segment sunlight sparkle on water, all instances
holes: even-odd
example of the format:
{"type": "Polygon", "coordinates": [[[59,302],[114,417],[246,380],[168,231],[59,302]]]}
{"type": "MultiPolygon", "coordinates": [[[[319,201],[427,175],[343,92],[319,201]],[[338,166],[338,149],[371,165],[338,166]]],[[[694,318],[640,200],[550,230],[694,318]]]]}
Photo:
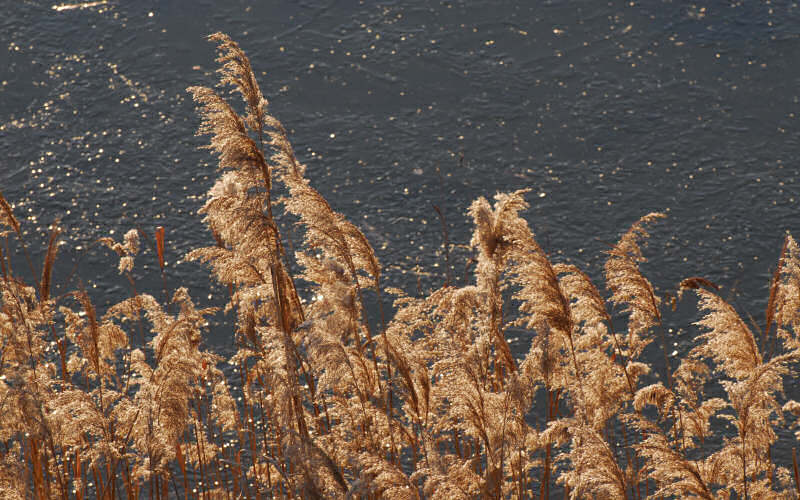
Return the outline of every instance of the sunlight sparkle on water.
{"type": "Polygon", "coordinates": [[[56,11],[62,11],[78,9],[83,9],[101,5],[108,3],[108,0],[97,0],[99,1],[85,2],[74,4],[61,4],[52,6],[52,9],[56,11]]]}

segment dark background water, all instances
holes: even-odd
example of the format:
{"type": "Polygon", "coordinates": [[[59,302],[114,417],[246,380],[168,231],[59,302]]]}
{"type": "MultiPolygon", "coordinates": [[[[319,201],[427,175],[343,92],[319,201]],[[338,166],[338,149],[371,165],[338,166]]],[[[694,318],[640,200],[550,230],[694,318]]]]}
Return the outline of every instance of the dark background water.
{"type": "MultiPolygon", "coordinates": [[[[53,2],[0,0],[0,189],[23,221],[37,263],[49,224],[59,216],[67,231],[59,279],[95,238],[138,226],[151,235],[157,225],[166,227],[169,286],[187,285],[200,303],[218,303],[225,290],[208,287],[208,274],[198,266],[179,262],[184,253],[212,241],[196,213],[216,176],[215,163],[194,133],[199,122],[185,87],[215,83],[214,46],[203,38],[216,30],[228,33],[248,52],[274,113],[285,125],[316,189],[367,233],[386,271],[385,285],[399,286],[412,293],[440,285],[444,278],[442,232],[433,205],[441,206],[446,218],[456,275],[463,271],[471,227],[465,211],[474,198],[529,187],[527,216],[542,245],[557,261],[577,263],[600,282],[604,250],[641,215],[658,210],[670,216],[653,230],[645,271],[661,293],[673,290],[682,278],[700,274],[719,284],[740,309],[763,323],[768,283],[787,230],[798,236],[798,108],[800,8],[790,1],[415,1],[136,1],[112,1],[82,8],[53,2]]],[[[91,251],[82,258],[78,273],[102,306],[127,296],[127,286],[108,251],[91,251]]],[[[697,315],[685,306],[667,320],[671,345],[680,355],[690,348],[697,315]]],[[[153,294],[161,291],[156,258],[149,252],[137,259],[137,277],[153,294]]],[[[214,327],[209,343],[225,351],[230,345],[230,327],[214,327]]],[[[526,342],[517,342],[518,353],[527,351],[526,342]]]]}

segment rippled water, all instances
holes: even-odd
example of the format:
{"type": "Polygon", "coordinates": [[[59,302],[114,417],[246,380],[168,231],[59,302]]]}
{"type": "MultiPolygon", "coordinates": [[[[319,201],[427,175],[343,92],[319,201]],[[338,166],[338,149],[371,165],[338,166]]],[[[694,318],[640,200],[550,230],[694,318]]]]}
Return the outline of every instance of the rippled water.
{"type": "MultiPolygon", "coordinates": [[[[442,232],[433,204],[445,213],[457,275],[464,269],[470,230],[465,211],[475,197],[530,187],[528,217],[542,245],[559,261],[575,262],[599,280],[604,251],[637,218],[653,210],[666,211],[670,218],[653,232],[646,272],[660,291],[670,291],[685,277],[700,274],[723,286],[739,307],[763,323],[768,281],[787,229],[798,236],[798,108],[800,8],[789,1],[627,1],[447,1],[93,2],[85,5],[6,0],[0,22],[0,188],[23,218],[33,247],[41,246],[49,223],[60,216],[70,239],[62,258],[73,261],[95,238],[138,226],[151,235],[157,225],[166,226],[170,285],[186,284],[200,300],[209,300],[206,271],[179,261],[184,252],[211,241],[196,212],[215,177],[215,163],[193,134],[199,122],[185,87],[215,82],[214,49],[203,37],[215,31],[227,32],[249,53],[274,114],[284,122],[316,188],[366,232],[386,269],[387,283],[413,292],[443,283],[442,232]]],[[[81,260],[80,277],[92,285],[101,305],[128,294],[109,254],[92,250],[81,260]]],[[[156,259],[150,254],[138,260],[142,282],[160,290],[156,259]]],[[[686,306],[670,319],[671,332],[685,331],[696,318],[686,306]]],[[[686,352],[690,340],[686,334],[670,336],[678,352],[686,352]]],[[[212,343],[229,344],[227,329],[215,329],[212,343]]]]}

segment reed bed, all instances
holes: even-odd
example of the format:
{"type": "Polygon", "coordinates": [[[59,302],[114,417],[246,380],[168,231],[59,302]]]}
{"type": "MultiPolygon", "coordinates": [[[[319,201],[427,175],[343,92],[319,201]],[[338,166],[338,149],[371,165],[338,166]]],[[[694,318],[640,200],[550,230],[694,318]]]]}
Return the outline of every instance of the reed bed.
{"type": "MultiPolygon", "coordinates": [[[[780,437],[793,449],[800,403],[786,398],[784,383],[793,384],[800,350],[800,247],[787,235],[773,278],[763,326],[742,318],[711,281],[696,276],[682,281],[678,295],[695,295],[699,311],[694,346],[683,359],[669,358],[662,315],[671,311],[640,269],[648,228],[664,216],[655,212],[639,219],[607,253],[602,290],[579,267],[551,261],[520,213],[528,207],[522,190],[472,202],[474,265],[463,287],[450,283],[418,298],[381,286],[381,266],[367,238],[313,188],[281,122],[270,114],[245,52],[225,34],[209,37],[219,47],[220,83],[231,96],[206,87],[189,87],[202,119],[198,134],[210,137],[207,148],[218,157],[220,175],[200,210],[213,238],[211,245],[191,251],[186,258],[205,263],[216,281],[230,291],[225,308],[238,351],[227,360],[202,348],[210,308],[199,308],[183,287],[160,299],[138,291],[132,272],[140,247],[139,231],[97,241],[119,256],[119,272],[130,282],[130,298],[99,312],[82,286],[56,296],[51,293],[61,231],[55,222],[40,273],[35,269],[12,205],[0,195],[0,340],[0,491],[3,498],[117,499],[360,498],[418,499],[499,498],[643,499],[648,498],[799,498],[800,479],[795,453],[790,463],[776,463],[771,453],[780,437]],[[526,355],[514,357],[508,342],[509,331],[525,331],[531,340],[526,355]],[[290,254],[282,229],[289,221],[302,229],[303,238],[290,254]],[[26,257],[28,268],[13,268],[10,253],[15,244],[26,257]],[[654,367],[643,356],[649,348],[663,351],[664,363],[654,367]],[[391,300],[395,313],[386,319],[382,307],[391,300]],[[223,362],[234,366],[233,378],[222,373],[223,362]],[[243,113],[230,103],[242,99],[243,113]]],[[[156,231],[157,254],[163,274],[164,231],[156,231]]]]}

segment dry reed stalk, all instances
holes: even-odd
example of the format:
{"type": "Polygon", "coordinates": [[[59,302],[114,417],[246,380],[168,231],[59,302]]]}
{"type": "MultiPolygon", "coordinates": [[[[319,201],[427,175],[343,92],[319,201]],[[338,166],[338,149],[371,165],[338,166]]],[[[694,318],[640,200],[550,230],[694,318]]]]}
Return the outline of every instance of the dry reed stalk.
{"type": "Polygon", "coordinates": [[[168,302],[169,293],[167,283],[165,271],[164,245],[165,231],[164,226],[158,226],[155,231],[156,250],[159,264],[163,290],[164,302],[168,302]]]}
{"type": "Polygon", "coordinates": [[[0,191],[0,208],[5,216],[6,222],[12,227],[18,238],[22,239],[22,235],[21,228],[19,222],[14,215],[11,207],[0,191]]]}
{"type": "Polygon", "coordinates": [[[793,477],[796,491],[799,496],[800,494],[800,473],[798,470],[798,463],[796,449],[794,446],[792,449],[793,477]]]}
{"type": "Polygon", "coordinates": [[[50,289],[52,277],[52,272],[58,249],[58,239],[61,233],[58,220],[52,224],[51,232],[44,262],[40,284],[40,297],[42,301],[47,301],[50,296],[50,289]]]}
{"type": "Polygon", "coordinates": [[[177,462],[182,474],[183,484],[184,488],[185,496],[188,500],[188,481],[186,471],[186,462],[183,456],[180,441],[176,443],[176,458],[177,462]]]}
{"type": "MultiPolygon", "coordinates": [[[[14,231],[21,246],[31,274],[35,276],[37,274],[30,255],[27,244],[23,235],[18,219],[14,216],[12,208],[0,191],[0,211],[4,216],[5,221],[1,221],[11,226],[14,231]]],[[[8,249],[6,249],[6,253],[8,253],[8,249]]]]}

